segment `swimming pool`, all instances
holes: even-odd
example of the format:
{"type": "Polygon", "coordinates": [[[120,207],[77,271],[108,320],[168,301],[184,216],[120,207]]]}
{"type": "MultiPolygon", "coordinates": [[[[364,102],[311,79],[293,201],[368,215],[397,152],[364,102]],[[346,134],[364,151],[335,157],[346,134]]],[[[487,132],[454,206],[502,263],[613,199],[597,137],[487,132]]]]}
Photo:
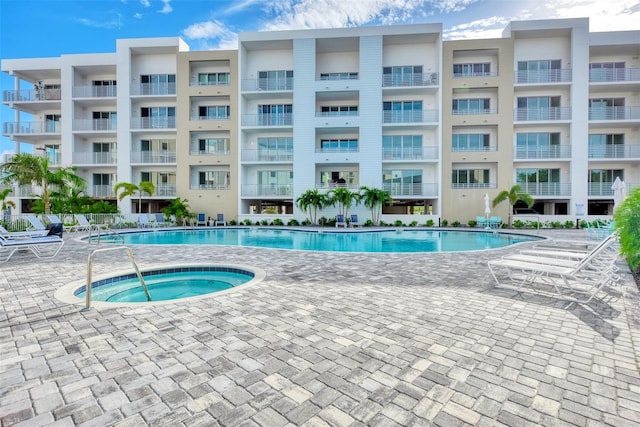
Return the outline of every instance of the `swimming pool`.
{"type": "Polygon", "coordinates": [[[200,229],[155,230],[121,234],[126,245],[149,244],[158,245],[167,244],[176,245],[187,244],[243,246],[297,250],[341,252],[446,252],[481,250],[499,248],[518,243],[539,240],[537,237],[513,234],[478,231],[463,231],[419,229],[397,229],[370,231],[332,231],[320,229],[309,230],[250,227],[217,229],[212,228],[200,229]]]}

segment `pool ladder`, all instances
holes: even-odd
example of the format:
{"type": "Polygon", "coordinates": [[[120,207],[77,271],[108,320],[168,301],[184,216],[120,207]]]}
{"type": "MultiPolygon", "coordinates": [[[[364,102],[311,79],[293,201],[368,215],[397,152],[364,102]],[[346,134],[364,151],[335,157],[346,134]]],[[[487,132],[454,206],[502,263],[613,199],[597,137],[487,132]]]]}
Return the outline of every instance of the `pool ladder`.
{"type": "Polygon", "coordinates": [[[151,297],[148,288],[140,271],[135,261],[132,250],[128,247],[124,246],[119,246],[115,247],[101,248],[93,251],[88,257],[86,287],[86,297],[85,308],[82,310],[88,310],[91,308],[92,270],[93,258],[96,253],[103,252],[121,250],[125,250],[129,258],[137,276],[146,295],[147,301],[151,301],[151,297]]]}

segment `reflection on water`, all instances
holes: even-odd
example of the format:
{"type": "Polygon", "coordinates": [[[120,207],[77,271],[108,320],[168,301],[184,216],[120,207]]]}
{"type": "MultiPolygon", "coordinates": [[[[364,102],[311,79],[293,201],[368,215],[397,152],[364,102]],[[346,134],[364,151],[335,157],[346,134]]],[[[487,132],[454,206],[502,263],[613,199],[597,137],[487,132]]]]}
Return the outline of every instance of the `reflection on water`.
{"type": "Polygon", "coordinates": [[[244,246],[317,251],[356,252],[438,252],[465,251],[498,248],[521,242],[538,240],[534,237],[478,231],[399,230],[389,230],[360,232],[301,230],[292,230],[261,228],[227,228],[221,229],[183,230],[165,231],[157,230],[150,232],[123,234],[126,244],[184,244],[244,246]]]}

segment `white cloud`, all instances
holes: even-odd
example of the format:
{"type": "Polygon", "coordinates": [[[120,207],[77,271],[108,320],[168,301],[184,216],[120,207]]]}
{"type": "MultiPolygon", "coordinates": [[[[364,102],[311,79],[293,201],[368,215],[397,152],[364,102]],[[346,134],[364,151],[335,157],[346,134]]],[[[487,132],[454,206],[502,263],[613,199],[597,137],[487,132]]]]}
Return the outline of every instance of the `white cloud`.
{"type": "Polygon", "coordinates": [[[210,21],[205,21],[193,24],[182,31],[183,36],[190,40],[195,40],[199,42],[198,48],[203,50],[222,49],[237,49],[237,34],[228,29],[222,22],[215,20],[210,21]]]}
{"type": "Polygon", "coordinates": [[[140,13],[136,13],[133,15],[134,19],[142,19],[142,16],[144,16],[140,13]]]}
{"type": "Polygon", "coordinates": [[[140,4],[144,7],[150,7],[150,1],[148,0],[140,0],[140,4]]]}
{"type": "Polygon", "coordinates": [[[169,2],[172,0],[162,0],[163,5],[162,9],[158,11],[158,13],[167,14],[173,12],[173,9],[169,2]]]}
{"type": "Polygon", "coordinates": [[[117,28],[123,28],[123,23],[122,14],[116,13],[114,17],[110,19],[103,21],[99,21],[93,20],[86,18],[78,18],[76,21],[83,25],[94,28],[112,29],[117,28]]]}
{"type": "Polygon", "coordinates": [[[552,18],[565,18],[590,17],[590,31],[598,32],[603,31],[632,30],[636,30],[640,29],[640,2],[631,0],[609,0],[605,1],[599,0],[547,0],[546,4],[548,8],[553,15],[552,18]]]}
{"type": "Polygon", "coordinates": [[[443,31],[443,38],[448,39],[468,39],[491,38],[497,38],[501,37],[502,32],[505,26],[509,23],[510,19],[498,16],[491,17],[474,21],[454,26],[443,31]]]}

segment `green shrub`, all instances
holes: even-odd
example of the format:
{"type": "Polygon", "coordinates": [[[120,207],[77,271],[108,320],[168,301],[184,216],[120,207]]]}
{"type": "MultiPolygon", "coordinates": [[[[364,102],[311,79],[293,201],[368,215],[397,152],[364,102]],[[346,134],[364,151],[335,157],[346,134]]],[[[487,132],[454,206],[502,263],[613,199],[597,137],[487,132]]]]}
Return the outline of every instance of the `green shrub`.
{"type": "Polygon", "coordinates": [[[429,227],[433,227],[435,224],[435,223],[433,219],[429,219],[425,222],[425,226],[429,227]]]}
{"type": "Polygon", "coordinates": [[[525,224],[522,220],[517,219],[513,221],[512,226],[515,228],[519,229],[524,228],[525,224]]]}
{"type": "Polygon", "coordinates": [[[468,221],[468,226],[471,227],[475,227],[477,225],[477,221],[472,219],[468,221]]]}
{"type": "Polygon", "coordinates": [[[394,224],[396,227],[400,227],[404,226],[404,224],[402,220],[396,220],[394,223],[394,224]]]}
{"type": "Polygon", "coordinates": [[[260,220],[260,225],[264,226],[268,226],[269,224],[270,223],[266,220],[262,220],[261,222],[260,220]]]}
{"type": "Polygon", "coordinates": [[[451,227],[459,227],[461,225],[460,221],[456,221],[458,220],[454,221],[453,221],[451,225],[453,226],[451,227]]]}
{"type": "Polygon", "coordinates": [[[447,227],[448,225],[448,220],[444,219],[442,219],[441,224],[442,227],[447,227]]]}
{"type": "Polygon", "coordinates": [[[298,220],[294,218],[293,218],[289,220],[287,224],[289,226],[296,226],[300,225],[298,220]]]}
{"type": "Polygon", "coordinates": [[[640,273],[640,187],[635,187],[616,209],[614,213],[615,229],[619,233],[620,247],[621,254],[626,257],[627,262],[634,273],[640,273]]]}
{"type": "Polygon", "coordinates": [[[247,218],[245,220],[244,218],[243,224],[247,226],[250,226],[254,224],[252,222],[251,219],[247,218]]]}
{"type": "Polygon", "coordinates": [[[272,223],[272,225],[281,226],[285,225],[284,224],[284,222],[279,218],[275,218],[272,223]]]}
{"type": "Polygon", "coordinates": [[[416,227],[418,225],[418,221],[413,221],[408,225],[411,227],[416,227]]]}
{"type": "Polygon", "coordinates": [[[570,229],[575,227],[575,222],[571,220],[567,220],[564,225],[564,228],[570,229]]]}

